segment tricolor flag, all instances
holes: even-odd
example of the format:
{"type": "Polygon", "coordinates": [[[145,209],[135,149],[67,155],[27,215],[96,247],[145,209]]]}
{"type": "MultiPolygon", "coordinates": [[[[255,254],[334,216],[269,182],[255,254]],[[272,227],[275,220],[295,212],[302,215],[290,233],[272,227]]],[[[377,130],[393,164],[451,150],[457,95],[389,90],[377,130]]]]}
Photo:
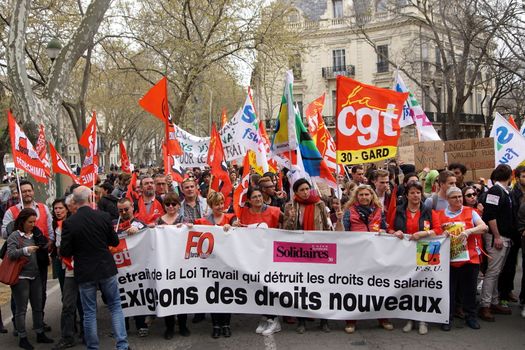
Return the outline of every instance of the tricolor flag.
{"type": "Polygon", "coordinates": [[[47,152],[45,134],[44,126],[41,123],[39,126],[39,134],[36,146],[36,150],[39,156],[41,161],[45,168],[46,174],[47,177],[51,177],[50,166],[49,158],[47,152]]]}
{"type": "Polygon", "coordinates": [[[129,159],[123,140],[121,140],[119,144],[120,154],[121,163],[121,167],[122,171],[126,173],[132,173],[131,166],[129,159]]]}
{"type": "Polygon", "coordinates": [[[16,168],[23,170],[33,176],[37,182],[47,183],[48,179],[46,172],[45,165],[42,163],[38,154],[22,129],[18,125],[10,111],[8,111],[8,122],[13,160],[16,168]]]}
{"type": "Polygon", "coordinates": [[[237,218],[241,218],[241,214],[242,208],[246,202],[247,198],[247,192],[249,187],[250,179],[250,163],[249,158],[252,151],[248,150],[244,158],[243,165],[243,172],[240,183],[235,190],[233,196],[233,208],[237,218]]]}
{"type": "Polygon", "coordinates": [[[70,177],[74,182],[79,185],[80,181],[67,163],[57,151],[53,144],[49,142],[49,147],[51,156],[53,173],[58,174],[63,174],[70,177]]]}
{"type": "Polygon", "coordinates": [[[98,159],[97,128],[96,113],[94,110],[91,120],[87,126],[80,139],[79,142],[80,145],[87,149],[86,156],[84,160],[80,175],[80,184],[88,186],[94,184],[98,171],[98,159]]]}
{"type": "Polygon", "coordinates": [[[441,139],[415,97],[407,88],[397,69],[394,74],[395,83],[394,90],[400,92],[409,92],[409,96],[403,107],[403,112],[399,121],[399,126],[402,127],[415,123],[418,134],[419,142],[428,141],[439,141],[441,139]]]}
{"type": "Polygon", "coordinates": [[[280,108],[273,137],[271,149],[273,153],[278,154],[296,150],[298,146],[296,134],[296,111],[293,98],[293,85],[294,81],[293,72],[290,70],[286,72],[285,81],[285,85],[280,108]]]}
{"type": "Polygon", "coordinates": [[[229,175],[228,168],[225,161],[224,151],[220,135],[217,130],[214,123],[212,126],[212,131],[210,139],[209,151],[207,159],[207,162],[211,169],[212,180],[210,188],[215,191],[220,192],[224,195],[225,201],[225,208],[228,208],[231,202],[231,192],[233,188],[229,175]]]}

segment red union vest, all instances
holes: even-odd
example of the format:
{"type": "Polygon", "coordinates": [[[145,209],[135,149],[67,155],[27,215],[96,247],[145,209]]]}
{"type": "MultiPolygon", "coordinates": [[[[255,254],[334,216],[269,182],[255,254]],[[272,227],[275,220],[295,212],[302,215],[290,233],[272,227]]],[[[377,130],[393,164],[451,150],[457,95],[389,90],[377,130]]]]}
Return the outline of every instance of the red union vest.
{"type": "Polygon", "coordinates": [[[147,225],[152,224],[156,222],[158,218],[165,214],[165,212],[162,204],[155,198],[151,204],[149,213],[148,213],[144,202],[143,197],[140,197],[138,201],[138,210],[134,215],[137,219],[141,221],[147,225]]]}
{"type": "Polygon", "coordinates": [[[267,206],[265,210],[261,213],[252,213],[248,207],[242,207],[240,222],[245,225],[254,224],[266,223],[269,228],[279,228],[280,209],[277,207],[267,206]]]}
{"type": "Polygon", "coordinates": [[[381,219],[382,209],[377,207],[374,210],[370,215],[368,219],[369,221],[368,225],[363,222],[356,208],[356,205],[352,205],[349,209],[350,213],[350,225],[351,231],[364,232],[379,232],[381,225],[381,219]]]}
{"type": "MultiPolygon", "coordinates": [[[[41,230],[45,237],[49,239],[48,220],[48,218],[47,211],[45,210],[45,205],[41,203],[36,203],[38,215],[37,221],[36,222],[36,226],[41,230]],[[43,211],[39,208],[44,208],[43,211]]],[[[21,210],[18,204],[11,207],[10,210],[12,210],[13,218],[15,221],[18,216],[21,211],[21,210]]]]}
{"type": "MultiPolygon", "coordinates": [[[[479,246],[481,248],[481,235],[469,235],[467,239],[467,247],[469,254],[470,261],[458,262],[452,262],[451,266],[455,267],[459,267],[467,263],[476,264],[480,264],[479,246]]],[[[474,227],[472,223],[472,214],[473,208],[469,207],[463,206],[461,213],[457,216],[451,218],[445,215],[445,210],[438,211],[439,223],[441,225],[448,222],[456,222],[460,221],[465,223],[465,229],[469,229],[474,227]]]]}

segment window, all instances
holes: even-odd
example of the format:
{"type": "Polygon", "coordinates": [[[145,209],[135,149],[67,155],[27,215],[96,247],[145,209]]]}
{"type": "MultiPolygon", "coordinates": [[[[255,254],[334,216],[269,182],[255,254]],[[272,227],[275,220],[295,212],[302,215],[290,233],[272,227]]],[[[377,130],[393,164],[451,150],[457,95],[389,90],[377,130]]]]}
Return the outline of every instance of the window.
{"type": "Polygon", "coordinates": [[[425,43],[423,43],[421,47],[421,55],[422,65],[423,71],[427,72],[428,71],[430,67],[429,60],[429,54],[428,45],[425,43]]]}
{"type": "Polygon", "coordinates": [[[388,54],[388,45],[381,45],[377,46],[377,72],[380,73],[384,73],[389,71],[388,54]]]}
{"type": "Polygon", "coordinates": [[[441,63],[442,65],[441,58],[441,53],[439,49],[439,47],[435,47],[435,55],[436,67],[439,69],[441,69],[441,63]]]}
{"type": "Polygon", "coordinates": [[[289,58],[289,66],[291,70],[292,68],[293,74],[295,79],[302,79],[302,77],[301,56],[299,54],[295,54],[289,58]]]}
{"type": "Polygon", "coordinates": [[[346,49],[336,49],[338,50],[333,50],[333,71],[336,72],[344,71],[346,69],[345,50],[346,49]]]}
{"type": "Polygon", "coordinates": [[[332,1],[333,7],[333,17],[336,18],[343,18],[343,1],[341,0],[334,0],[332,1]]]}

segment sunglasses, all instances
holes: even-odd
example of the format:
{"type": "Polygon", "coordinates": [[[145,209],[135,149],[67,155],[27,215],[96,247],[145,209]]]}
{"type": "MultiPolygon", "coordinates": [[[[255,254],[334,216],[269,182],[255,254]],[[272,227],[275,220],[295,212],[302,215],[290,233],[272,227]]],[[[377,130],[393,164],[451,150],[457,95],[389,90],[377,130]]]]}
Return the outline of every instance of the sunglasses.
{"type": "Polygon", "coordinates": [[[167,207],[175,207],[179,204],[175,203],[165,203],[163,204],[167,207]]]}
{"type": "Polygon", "coordinates": [[[469,193],[464,195],[466,196],[464,197],[471,198],[476,196],[476,193],[469,193]]]}

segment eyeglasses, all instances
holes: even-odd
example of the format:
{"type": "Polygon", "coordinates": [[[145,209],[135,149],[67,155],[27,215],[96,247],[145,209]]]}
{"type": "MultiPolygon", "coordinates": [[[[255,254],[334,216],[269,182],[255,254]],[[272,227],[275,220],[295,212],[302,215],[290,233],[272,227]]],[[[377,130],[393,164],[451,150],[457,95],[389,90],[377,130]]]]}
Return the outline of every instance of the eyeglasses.
{"type": "Polygon", "coordinates": [[[122,208],[117,210],[119,211],[117,212],[122,213],[127,212],[131,209],[129,208],[122,208]]]}
{"type": "Polygon", "coordinates": [[[175,207],[179,204],[177,203],[165,203],[163,204],[167,207],[175,207]]]}
{"type": "Polygon", "coordinates": [[[471,198],[476,196],[476,193],[469,193],[464,195],[466,196],[464,197],[471,198]]]}

